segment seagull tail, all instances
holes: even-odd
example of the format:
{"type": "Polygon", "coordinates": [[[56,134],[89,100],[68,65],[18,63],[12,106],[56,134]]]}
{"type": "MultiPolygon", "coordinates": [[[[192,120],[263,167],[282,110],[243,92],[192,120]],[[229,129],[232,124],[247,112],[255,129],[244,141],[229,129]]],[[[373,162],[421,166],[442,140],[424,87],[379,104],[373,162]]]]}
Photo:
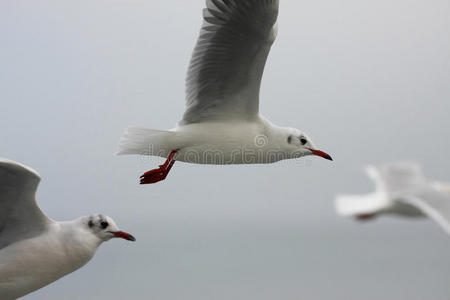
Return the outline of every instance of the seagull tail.
{"type": "Polygon", "coordinates": [[[128,127],[119,142],[118,150],[114,155],[130,155],[135,154],[139,155],[160,156],[167,156],[167,152],[171,151],[170,147],[164,147],[170,143],[170,138],[175,135],[175,132],[134,127],[128,127]]]}

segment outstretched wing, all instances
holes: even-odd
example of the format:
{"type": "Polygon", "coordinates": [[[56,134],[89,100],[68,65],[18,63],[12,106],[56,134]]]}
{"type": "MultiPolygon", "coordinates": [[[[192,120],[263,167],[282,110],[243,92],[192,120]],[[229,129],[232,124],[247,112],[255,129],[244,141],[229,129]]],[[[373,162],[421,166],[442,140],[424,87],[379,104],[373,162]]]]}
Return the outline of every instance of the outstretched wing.
{"type": "Polygon", "coordinates": [[[186,94],[187,108],[180,124],[196,123],[214,120],[234,119],[239,120],[250,120],[258,116],[260,84],[265,64],[272,44],[276,36],[276,22],[278,14],[279,0],[207,0],[203,15],[204,21],[199,38],[191,59],[186,82],[186,94]]]}
{"type": "Polygon", "coordinates": [[[428,183],[427,182],[422,173],[420,166],[417,164],[409,162],[397,162],[393,163],[390,163],[378,166],[369,166],[365,169],[368,175],[375,183],[377,190],[387,193],[390,195],[407,191],[411,191],[412,189],[420,187],[428,183]]]}
{"type": "Polygon", "coordinates": [[[449,235],[450,233],[450,194],[434,187],[430,187],[418,191],[413,195],[407,197],[404,201],[416,207],[426,215],[432,219],[440,225],[449,235]]]}
{"type": "Polygon", "coordinates": [[[40,181],[40,177],[37,172],[25,166],[10,160],[0,159],[0,249],[1,249],[16,241],[33,237],[44,231],[47,225],[51,222],[40,209],[35,202],[35,192],[40,181]]]}

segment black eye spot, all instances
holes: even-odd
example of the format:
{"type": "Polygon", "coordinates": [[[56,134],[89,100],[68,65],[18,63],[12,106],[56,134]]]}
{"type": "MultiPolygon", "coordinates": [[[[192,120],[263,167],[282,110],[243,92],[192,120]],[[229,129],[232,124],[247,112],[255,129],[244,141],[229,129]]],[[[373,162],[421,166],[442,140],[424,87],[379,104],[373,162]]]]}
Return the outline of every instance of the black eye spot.
{"type": "Polygon", "coordinates": [[[104,221],[103,220],[100,224],[103,229],[107,228],[109,226],[108,222],[104,221]]]}
{"type": "Polygon", "coordinates": [[[287,140],[287,141],[290,145],[292,142],[292,136],[289,136],[287,140]]]}
{"type": "Polygon", "coordinates": [[[302,138],[300,140],[302,144],[303,145],[307,144],[308,141],[306,140],[308,139],[302,138]]]}
{"type": "Polygon", "coordinates": [[[93,221],[91,220],[89,220],[88,225],[91,229],[94,225],[93,221]]]}

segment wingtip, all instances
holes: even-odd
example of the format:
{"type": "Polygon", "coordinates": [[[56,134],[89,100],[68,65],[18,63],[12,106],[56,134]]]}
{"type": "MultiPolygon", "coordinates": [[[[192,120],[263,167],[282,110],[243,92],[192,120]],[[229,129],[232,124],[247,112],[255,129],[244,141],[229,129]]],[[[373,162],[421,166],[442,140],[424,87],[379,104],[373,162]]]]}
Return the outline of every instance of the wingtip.
{"type": "Polygon", "coordinates": [[[41,178],[38,172],[32,168],[26,165],[10,159],[4,158],[0,158],[0,167],[2,164],[4,168],[8,168],[16,170],[21,170],[19,169],[25,170],[30,173],[35,175],[36,177],[40,179],[41,178]]]}

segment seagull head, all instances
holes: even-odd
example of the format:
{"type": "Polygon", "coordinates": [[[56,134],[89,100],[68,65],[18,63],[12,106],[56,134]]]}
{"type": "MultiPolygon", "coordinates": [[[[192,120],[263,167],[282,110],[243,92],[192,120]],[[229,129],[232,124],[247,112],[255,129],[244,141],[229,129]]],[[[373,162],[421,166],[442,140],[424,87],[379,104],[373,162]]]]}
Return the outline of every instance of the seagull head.
{"type": "Polygon", "coordinates": [[[85,224],[88,230],[90,231],[102,241],[107,241],[113,238],[121,238],[130,241],[135,241],[136,239],[130,234],[120,230],[112,218],[99,214],[94,214],[86,218],[85,224]]]}
{"type": "Polygon", "coordinates": [[[314,144],[310,138],[306,134],[301,131],[297,129],[291,128],[287,128],[285,138],[285,145],[292,158],[302,157],[308,155],[313,155],[321,157],[333,161],[332,157],[328,154],[316,148],[314,144]]]}

